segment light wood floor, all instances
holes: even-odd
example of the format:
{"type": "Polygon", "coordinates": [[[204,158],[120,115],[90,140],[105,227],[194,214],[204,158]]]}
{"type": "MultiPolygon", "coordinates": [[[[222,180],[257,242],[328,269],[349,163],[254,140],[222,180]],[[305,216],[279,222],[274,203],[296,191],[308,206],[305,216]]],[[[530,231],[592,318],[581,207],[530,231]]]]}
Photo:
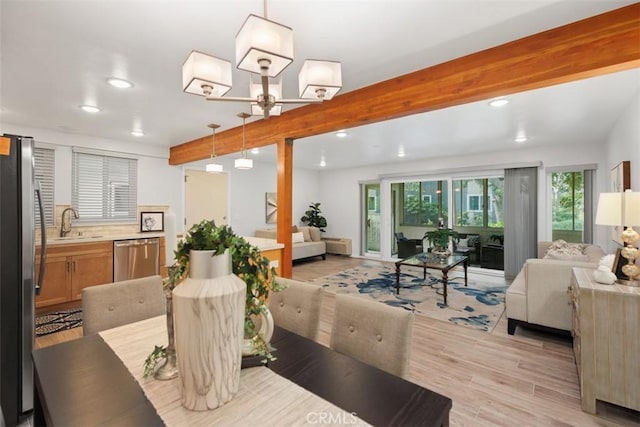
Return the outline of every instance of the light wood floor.
{"type": "MultiPolygon", "coordinates": [[[[551,335],[518,328],[514,337],[507,334],[506,319],[502,318],[492,333],[482,332],[419,315],[415,317],[410,380],[452,398],[451,426],[577,426],[640,426],[640,413],[602,403],[598,404],[598,417],[581,411],[578,379],[570,340],[551,335]]],[[[358,265],[375,261],[339,256],[328,256],[326,261],[320,259],[294,264],[293,278],[304,281],[335,273],[358,265]]],[[[324,297],[319,341],[328,346],[333,313],[334,297],[328,292],[324,297]]],[[[82,328],[77,328],[36,339],[36,348],[43,347],[82,336],[82,328]]],[[[504,279],[482,275],[475,277],[498,282],[504,279]]]]}

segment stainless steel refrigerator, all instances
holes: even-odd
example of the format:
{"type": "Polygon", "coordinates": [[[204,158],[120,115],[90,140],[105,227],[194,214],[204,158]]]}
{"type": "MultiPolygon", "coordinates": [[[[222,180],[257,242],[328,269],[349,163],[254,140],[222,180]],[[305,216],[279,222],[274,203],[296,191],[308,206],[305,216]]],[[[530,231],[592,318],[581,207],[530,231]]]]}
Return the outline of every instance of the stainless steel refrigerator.
{"type": "MultiPolygon", "coordinates": [[[[29,415],[33,408],[34,392],[33,368],[31,356],[34,343],[34,306],[35,294],[39,292],[39,284],[35,284],[35,206],[39,208],[40,218],[44,218],[39,187],[34,178],[34,150],[32,138],[12,135],[3,135],[11,140],[8,155],[0,153],[0,401],[5,422],[9,426],[16,425],[29,415]]],[[[42,232],[41,253],[41,265],[39,280],[43,280],[46,251],[46,233],[42,232]]],[[[45,222],[40,220],[43,232],[45,222]]]]}

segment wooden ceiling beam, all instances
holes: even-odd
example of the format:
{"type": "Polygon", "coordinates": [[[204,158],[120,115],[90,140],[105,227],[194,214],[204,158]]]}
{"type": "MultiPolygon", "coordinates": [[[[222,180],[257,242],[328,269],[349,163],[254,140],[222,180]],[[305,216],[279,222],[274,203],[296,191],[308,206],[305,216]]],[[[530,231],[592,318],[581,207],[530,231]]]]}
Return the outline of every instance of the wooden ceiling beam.
{"type": "MultiPolygon", "coordinates": [[[[337,96],[333,100],[320,104],[312,104],[285,112],[281,116],[246,124],[247,149],[274,144],[285,139],[296,139],[453,106],[634,68],[640,67],[640,2],[631,5],[517,40],[337,96]]],[[[170,147],[169,165],[177,165],[209,158],[211,151],[211,135],[170,147]]],[[[241,151],[242,129],[237,127],[216,134],[216,154],[223,155],[241,151]]]]}

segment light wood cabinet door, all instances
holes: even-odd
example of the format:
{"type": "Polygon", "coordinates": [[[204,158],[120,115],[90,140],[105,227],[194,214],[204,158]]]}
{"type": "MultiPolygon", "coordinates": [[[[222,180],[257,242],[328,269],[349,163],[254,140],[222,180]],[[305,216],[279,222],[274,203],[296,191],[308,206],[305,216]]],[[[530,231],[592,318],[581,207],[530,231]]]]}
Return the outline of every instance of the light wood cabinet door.
{"type": "MultiPolygon", "coordinates": [[[[64,256],[49,255],[46,260],[45,273],[40,295],[36,295],[35,302],[36,309],[43,307],[63,303],[69,300],[68,285],[70,278],[70,262],[68,257],[64,256]]],[[[40,268],[39,254],[38,252],[36,259],[35,271],[36,281],[38,280],[40,268]]]]}
{"type": "Polygon", "coordinates": [[[107,252],[92,253],[73,256],[71,262],[71,300],[77,300],[81,299],[82,288],[113,282],[113,256],[111,251],[107,252]]]}

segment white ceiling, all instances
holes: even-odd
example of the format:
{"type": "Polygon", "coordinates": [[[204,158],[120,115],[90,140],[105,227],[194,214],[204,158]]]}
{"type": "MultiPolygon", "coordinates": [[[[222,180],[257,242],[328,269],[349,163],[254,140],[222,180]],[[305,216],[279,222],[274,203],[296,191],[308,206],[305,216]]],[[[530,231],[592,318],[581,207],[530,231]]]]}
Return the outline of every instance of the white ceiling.
{"type": "MultiPolygon", "coordinates": [[[[234,37],[248,14],[264,15],[262,0],[156,1],[1,1],[0,125],[11,124],[167,147],[210,134],[206,124],[216,122],[225,130],[242,124],[236,113],[250,110],[246,103],[206,102],[203,98],[181,92],[181,66],[191,50],[199,50],[234,62],[234,37]],[[132,89],[116,90],[105,83],[110,76],[122,77],[135,83],[132,89]],[[77,108],[81,104],[96,104],[103,112],[90,115],[77,108]],[[147,134],[139,139],[128,134],[131,129],[140,128],[147,134]]],[[[294,29],[295,61],[283,74],[284,98],[297,98],[297,73],[306,58],[334,60],[342,62],[343,93],[532,34],[627,5],[634,1],[534,0],[530,1],[446,0],[271,0],[268,4],[268,17],[294,29]]],[[[348,130],[348,138],[338,139],[333,135],[316,136],[296,143],[295,166],[318,169],[322,155],[330,168],[396,161],[400,145],[411,160],[437,152],[449,155],[496,150],[514,146],[513,137],[523,131],[531,138],[526,144],[594,143],[601,141],[640,86],[640,70],[629,71],[511,96],[511,103],[497,111],[480,102],[348,130]]],[[[234,69],[234,86],[228,96],[248,96],[249,73],[234,69]]],[[[264,148],[255,160],[272,160],[274,150],[264,148]]]]}

